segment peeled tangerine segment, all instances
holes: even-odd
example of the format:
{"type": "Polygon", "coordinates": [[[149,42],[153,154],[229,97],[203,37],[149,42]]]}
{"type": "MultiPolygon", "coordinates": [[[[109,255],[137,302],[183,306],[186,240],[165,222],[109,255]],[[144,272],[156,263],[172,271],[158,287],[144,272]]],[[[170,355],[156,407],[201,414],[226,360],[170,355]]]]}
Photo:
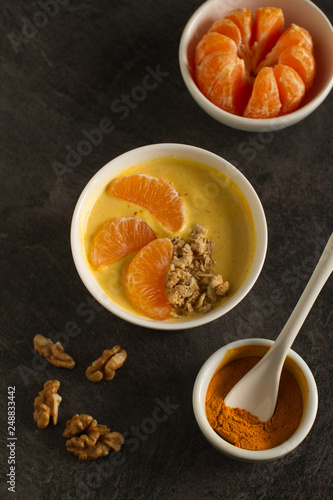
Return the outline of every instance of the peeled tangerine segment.
{"type": "Polygon", "coordinates": [[[173,245],[168,238],[160,238],[153,241],[139,251],[129,265],[126,275],[126,286],[129,297],[139,310],[152,319],[161,320],[168,319],[172,310],[171,306],[168,302],[165,287],[165,281],[173,255],[173,245]]]}
{"type": "Polygon", "coordinates": [[[235,23],[239,29],[241,34],[243,44],[248,46],[250,42],[252,31],[253,19],[253,15],[251,10],[246,8],[238,8],[240,9],[235,9],[225,16],[225,19],[229,19],[235,23]]]}
{"type": "Polygon", "coordinates": [[[204,59],[211,54],[217,52],[234,54],[235,56],[237,53],[237,47],[236,43],[232,39],[225,35],[219,33],[213,32],[209,32],[204,35],[198,44],[196,48],[195,55],[195,65],[200,66],[204,59]]]}
{"type": "Polygon", "coordinates": [[[226,111],[235,114],[242,114],[249,95],[250,88],[247,81],[246,77],[244,60],[238,59],[237,61],[227,66],[220,72],[210,93],[210,100],[216,105],[226,111]]]}
{"type": "Polygon", "coordinates": [[[97,268],[113,264],[132,252],[139,250],[157,237],[149,226],[143,221],[134,217],[120,217],[108,221],[99,228],[93,238],[89,254],[89,260],[93,267],[97,268]]]}
{"type": "MultiPolygon", "coordinates": [[[[215,85],[219,82],[219,88],[224,84],[228,86],[233,82],[228,82],[228,79],[234,66],[241,61],[235,53],[218,51],[220,52],[215,52],[207,56],[202,63],[197,69],[196,75],[198,84],[203,94],[215,104],[219,105],[213,101],[212,93],[215,85]]],[[[222,95],[220,99],[224,99],[222,95]]],[[[216,95],[216,90],[213,95],[216,95]]]]}
{"type": "Polygon", "coordinates": [[[281,106],[280,114],[286,114],[291,112],[297,109],[301,101],[305,94],[305,85],[302,79],[296,71],[292,68],[288,66],[279,64],[274,67],[274,75],[276,80],[280,95],[281,106]]]}
{"type": "Polygon", "coordinates": [[[237,48],[241,46],[242,40],[242,36],[239,28],[233,21],[229,19],[224,18],[218,20],[213,23],[208,32],[215,32],[223,35],[233,40],[236,44],[237,48]]]}
{"type": "Polygon", "coordinates": [[[313,45],[312,38],[310,34],[306,29],[299,26],[293,23],[289,28],[282,33],[274,47],[267,55],[265,59],[260,63],[259,68],[266,66],[272,66],[278,62],[279,57],[284,50],[292,46],[299,46],[303,47],[312,53],[313,51],[313,45]]]}
{"type": "Polygon", "coordinates": [[[111,195],[133,202],[149,210],[161,223],[165,228],[174,231],[179,231],[185,219],[185,214],[182,200],[175,188],[168,182],[162,179],[142,174],[131,175],[120,177],[109,184],[108,191],[111,195]]]}
{"type": "Polygon", "coordinates": [[[316,71],[316,63],[313,54],[306,48],[302,46],[291,46],[283,50],[278,60],[279,64],[287,65],[295,70],[299,75],[302,79],[305,85],[305,90],[307,90],[312,86],[316,71]]]}
{"type": "Polygon", "coordinates": [[[239,59],[236,53],[232,51],[218,51],[210,54],[206,56],[200,65],[196,69],[196,77],[198,85],[202,93],[209,99],[212,90],[221,72],[222,72],[227,68],[234,65],[239,59]]]}
{"type": "Polygon", "coordinates": [[[281,108],[281,105],[278,86],[274,74],[273,69],[269,67],[264,67],[259,72],[255,80],[251,96],[245,109],[244,113],[244,117],[253,118],[270,118],[278,116],[281,108]]]}
{"type": "Polygon", "coordinates": [[[265,7],[256,9],[255,21],[253,25],[252,41],[253,67],[257,66],[258,62],[262,60],[272,49],[282,33],[284,25],[284,17],[282,9],[271,7],[265,7]]]}

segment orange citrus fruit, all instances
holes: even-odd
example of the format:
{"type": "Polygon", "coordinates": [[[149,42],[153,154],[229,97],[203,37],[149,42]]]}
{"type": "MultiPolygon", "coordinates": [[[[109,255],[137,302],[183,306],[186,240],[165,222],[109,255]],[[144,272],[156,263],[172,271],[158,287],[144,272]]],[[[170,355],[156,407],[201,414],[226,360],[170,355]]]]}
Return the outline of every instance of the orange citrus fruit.
{"type": "Polygon", "coordinates": [[[286,65],[294,69],[299,75],[302,79],[305,85],[305,89],[308,90],[312,86],[316,71],[316,63],[313,54],[307,49],[303,46],[295,45],[284,49],[279,56],[278,63],[286,65]]]}
{"type": "Polygon", "coordinates": [[[251,65],[255,68],[260,60],[261,62],[265,56],[271,51],[277,42],[283,30],[284,24],[284,17],[281,9],[273,8],[259,8],[256,12],[255,21],[253,27],[253,32],[252,34],[254,42],[252,48],[253,60],[251,65]]]}
{"type": "Polygon", "coordinates": [[[246,46],[248,46],[250,42],[252,30],[253,20],[252,10],[245,8],[240,8],[232,11],[224,18],[230,20],[239,28],[241,35],[242,39],[242,43],[246,46]]]}
{"type": "Polygon", "coordinates": [[[264,67],[259,72],[254,84],[252,93],[244,112],[244,116],[250,118],[269,118],[278,116],[281,106],[278,88],[273,69],[269,67],[264,67]]]}
{"type": "Polygon", "coordinates": [[[307,30],[294,24],[284,31],[284,17],[282,9],[273,7],[257,8],[254,17],[250,9],[235,9],[223,18],[215,21],[197,45],[194,56],[195,76],[198,87],[205,96],[214,104],[224,110],[237,115],[253,118],[272,118],[292,112],[299,107],[306,91],[312,86],[316,71],[316,66],[311,35],[307,30]]]}
{"type": "Polygon", "coordinates": [[[273,65],[277,63],[279,57],[285,49],[292,47],[299,46],[304,47],[309,53],[313,53],[313,44],[311,36],[309,32],[305,29],[293,23],[288,29],[284,31],[271,51],[267,55],[260,65],[259,68],[263,66],[269,66],[273,65]]]}
{"type": "Polygon", "coordinates": [[[173,244],[168,238],[160,238],[154,240],[139,251],[129,265],[126,275],[126,286],[129,297],[139,310],[152,319],[163,320],[168,319],[172,310],[171,306],[168,302],[165,287],[165,280],[173,255],[173,244]]]}
{"type": "Polygon", "coordinates": [[[236,24],[232,20],[225,18],[215,21],[208,31],[208,33],[215,32],[224,35],[232,40],[236,43],[237,48],[239,48],[242,42],[242,35],[240,30],[236,24]]]}
{"type": "Polygon", "coordinates": [[[237,55],[237,43],[233,39],[228,36],[214,31],[211,31],[206,34],[202,38],[197,46],[195,54],[195,63],[200,70],[200,66],[204,59],[211,54],[217,53],[237,55]]]}
{"type": "Polygon", "coordinates": [[[244,106],[248,98],[250,89],[246,78],[244,61],[238,58],[238,60],[229,64],[220,72],[210,93],[210,100],[219,107],[233,114],[241,114],[244,108],[244,106]]]}
{"type": "Polygon", "coordinates": [[[94,235],[89,253],[89,260],[93,267],[97,268],[113,264],[127,255],[140,249],[155,239],[156,236],[149,226],[143,221],[134,217],[119,217],[108,221],[101,226],[94,235]]]}
{"type": "Polygon", "coordinates": [[[172,231],[178,231],[181,227],[184,221],[184,209],[182,200],[175,188],[168,182],[162,179],[142,174],[131,175],[120,177],[111,182],[108,187],[108,192],[112,195],[140,205],[147,209],[156,216],[156,217],[164,227],[172,231]]]}
{"type": "Polygon", "coordinates": [[[208,32],[199,43],[196,51],[195,60],[197,64],[196,78],[200,89],[213,103],[231,113],[238,114],[242,111],[242,105],[243,101],[246,97],[248,85],[245,72],[245,63],[237,54],[237,45],[233,40],[225,35],[215,32],[208,32]]]}
{"type": "Polygon", "coordinates": [[[278,64],[273,69],[280,95],[281,107],[280,114],[284,115],[297,109],[301,101],[305,94],[305,85],[299,74],[292,68],[286,65],[278,64]]]}

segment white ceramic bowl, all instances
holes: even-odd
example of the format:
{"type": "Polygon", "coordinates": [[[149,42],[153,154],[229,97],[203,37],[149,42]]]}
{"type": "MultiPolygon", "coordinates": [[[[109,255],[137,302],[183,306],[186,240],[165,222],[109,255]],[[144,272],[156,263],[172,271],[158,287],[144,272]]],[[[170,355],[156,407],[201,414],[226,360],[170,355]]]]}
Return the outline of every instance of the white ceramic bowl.
{"type": "Polygon", "coordinates": [[[125,153],[111,161],[98,171],[89,182],[83,191],[76,205],[72,220],[71,231],[71,246],[74,263],[81,278],[86,287],[96,300],[108,310],[114,314],[131,323],[148,328],[166,330],[178,330],[192,328],[212,321],[228,312],[240,302],[250,290],[259,276],[265,259],[267,246],[267,227],[265,215],[260,201],[254,189],[242,173],[224,159],[208,151],[193,146],[178,144],[155,144],[138,148],[125,153]],[[237,184],[246,198],[252,213],[257,242],[252,266],[246,278],[236,292],[219,307],[202,316],[185,320],[160,321],[147,318],[131,313],[113,301],[105,292],[94,277],[90,269],[86,253],[84,236],[87,219],[94,203],[108,183],[114,178],[120,175],[123,170],[142,162],[169,155],[185,157],[210,166],[223,172],[237,184]]]}
{"type": "Polygon", "coordinates": [[[271,131],[281,129],[292,125],[303,119],[315,110],[326,98],[333,86],[333,31],[332,26],[326,16],[315,4],[308,0],[208,0],[192,15],[185,27],[181,38],[179,52],[179,61],[182,75],[189,92],[202,109],[218,121],[228,126],[238,129],[253,132],[271,131]],[[317,74],[313,85],[306,94],[300,108],[293,112],[284,116],[268,119],[254,119],[237,116],[222,110],[207,99],[198,88],[194,79],[194,69],[193,58],[196,45],[215,20],[222,18],[235,8],[249,8],[254,12],[257,8],[266,6],[283,8],[286,29],[291,23],[295,23],[307,29],[312,36],[314,44],[314,50],[317,66],[317,74]]]}
{"type": "Polygon", "coordinates": [[[193,407],[196,420],[203,434],[211,445],[222,453],[232,458],[243,461],[254,462],[268,461],[280,458],[294,450],[304,439],[311,429],[316,417],[318,405],[318,395],[316,383],[312,373],[308,366],[300,356],[292,350],[289,351],[286,366],[293,374],[300,386],[303,396],[304,407],[302,419],[299,426],[295,432],[286,442],[272,449],[256,451],[241,449],[227,442],[214,431],[207,420],[205,408],[206,393],[210,382],[217,369],[233,360],[244,356],[244,352],[240,352],[236,349],[243,346],[251,346],[251,355],[263,356],[263,346],[271,346],[273,341],[265,339],[245,339],[233,342],[223,347],[214,353],[204,364],[198,374],[193,388],[193,407]]]}

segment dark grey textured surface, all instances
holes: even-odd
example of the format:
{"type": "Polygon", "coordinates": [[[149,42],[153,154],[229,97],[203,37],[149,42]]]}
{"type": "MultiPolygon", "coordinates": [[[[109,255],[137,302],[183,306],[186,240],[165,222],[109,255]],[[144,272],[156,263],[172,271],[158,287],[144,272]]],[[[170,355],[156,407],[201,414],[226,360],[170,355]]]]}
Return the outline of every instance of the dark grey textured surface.
{"type": "MultiPolygon", "coordinates": [[[[329,499],[332,470],[332,407],[330,383],[332,379],[332,280],[326,284],[293,347],[306,360],[315,375],[319,393],[319,412],[312,431],[297,450],[282,460],[265,464],[244,464],[227,459],[209,446],[198,430],[192,411],[191,394],[196,374],[205,360],[223,344],[244,337],[276,337],[294,307],[332,230],[332,93],[314,113],[298,125],[269,135],[251,134],[227,128],[203,113],[189,95],[181,78],[178,63],[178,45],[183,26],[201,1],[118,1],[59,0],[58,11],[42,16],[41,2],[2,0],[0,7],[1,45],[1,204],[0,239],[1,265],[1,357],[2,472],[0,496],[6,499],[228,499],[329,499]],[[96,305],[79,279],[72,261],[69,243],[70,222],[76,200],[90,177],[109,160],[134,147],[156,142],[176,142],[192,144],[213,151],[238,166],[257,190],[266,212],[269,231],[268,254],[261,276],[245,300],[220,320],[194,330],[172,333],[154,332],[127,324],[96,305]],[[115,464],[106,458],[93,463],[81,463],[66,451],[62,433],[66,420],[75,413],[91,413],[98,421],[126,434],[128,441],[115,464]],[[62,400],[58,426],[39,431],[32,418],[33,400],[48,378],[60,379],[62,400]],[[118,343],[128,351],[128,360],[114,381],[94,385],[85,380],[84,368],[106,348],[118,343]],[[42,364],[32,351],[32,339],[37,332],[49,335],[67,344],[66,350],[77,360],[77,367],[71,372],[42,364]],[[7,389],[10,385],[16,387],[16,494],[8,491],[7,389]],[[68,152],[81,147],[85,132],[94,129],[107,117],[116,127],[86,154],[66,159],[68,152]],[[138,89],[147,73],[157,69],[164,74],[157,79],[158,85],[144,96],[138,89]],[[119,109],[119,100],[126,94],[138,99],[119,109]],[[274,303],[276,290],[285,294],[281,304],[274,303]]],[[[318,6],[332,19],[333,5],[330,0],[317,0],[318,6]]]]}

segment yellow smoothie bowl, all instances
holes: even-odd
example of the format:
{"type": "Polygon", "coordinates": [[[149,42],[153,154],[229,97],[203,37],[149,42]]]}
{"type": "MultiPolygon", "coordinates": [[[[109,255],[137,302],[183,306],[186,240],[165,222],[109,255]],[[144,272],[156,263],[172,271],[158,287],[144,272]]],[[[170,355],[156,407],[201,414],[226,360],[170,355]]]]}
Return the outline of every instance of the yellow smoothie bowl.
{"type": "Polygon", "coordinates": [[[241,172],[221,157],[203,149],[189,145],[164,143],[145,146],[127,152],[109,162],[94,175],[83,190],[75,207],[71,227],[71,249],[76,268],[85,286],[95,299],[110,312],[126,321],[146,328],[164,330],[181,330],[196,327],[210,322],[224,315],[239,303],[251,289],[260,274],[266,256],[267,244],[267,226],[264,211],[255,190],[241,172]],[[207,237],[214,240],[213,258],[216,262],[214,270],[230,283],[229,295],[222,298],[215,307],[205,314],[159,320],[148,318],[131,302],[126,289],[125,278],[126,270],[133,257],[133,253],[106,269],[95,270],[89,260],[89,247],[98,228],[107,221],[122,216],[137,217],[145,221],[159,238],[178,236],[186,240],[194,224],[202,224],[208,231],[207,237]],[[185,217],[182,229],[175,233],[162,227],[156,217],[143,207],[127,201],[110,196],[107,190],[109,183],[117,177],[139,173],[163,179],[172,184],[183,200],[185,217]]]}

